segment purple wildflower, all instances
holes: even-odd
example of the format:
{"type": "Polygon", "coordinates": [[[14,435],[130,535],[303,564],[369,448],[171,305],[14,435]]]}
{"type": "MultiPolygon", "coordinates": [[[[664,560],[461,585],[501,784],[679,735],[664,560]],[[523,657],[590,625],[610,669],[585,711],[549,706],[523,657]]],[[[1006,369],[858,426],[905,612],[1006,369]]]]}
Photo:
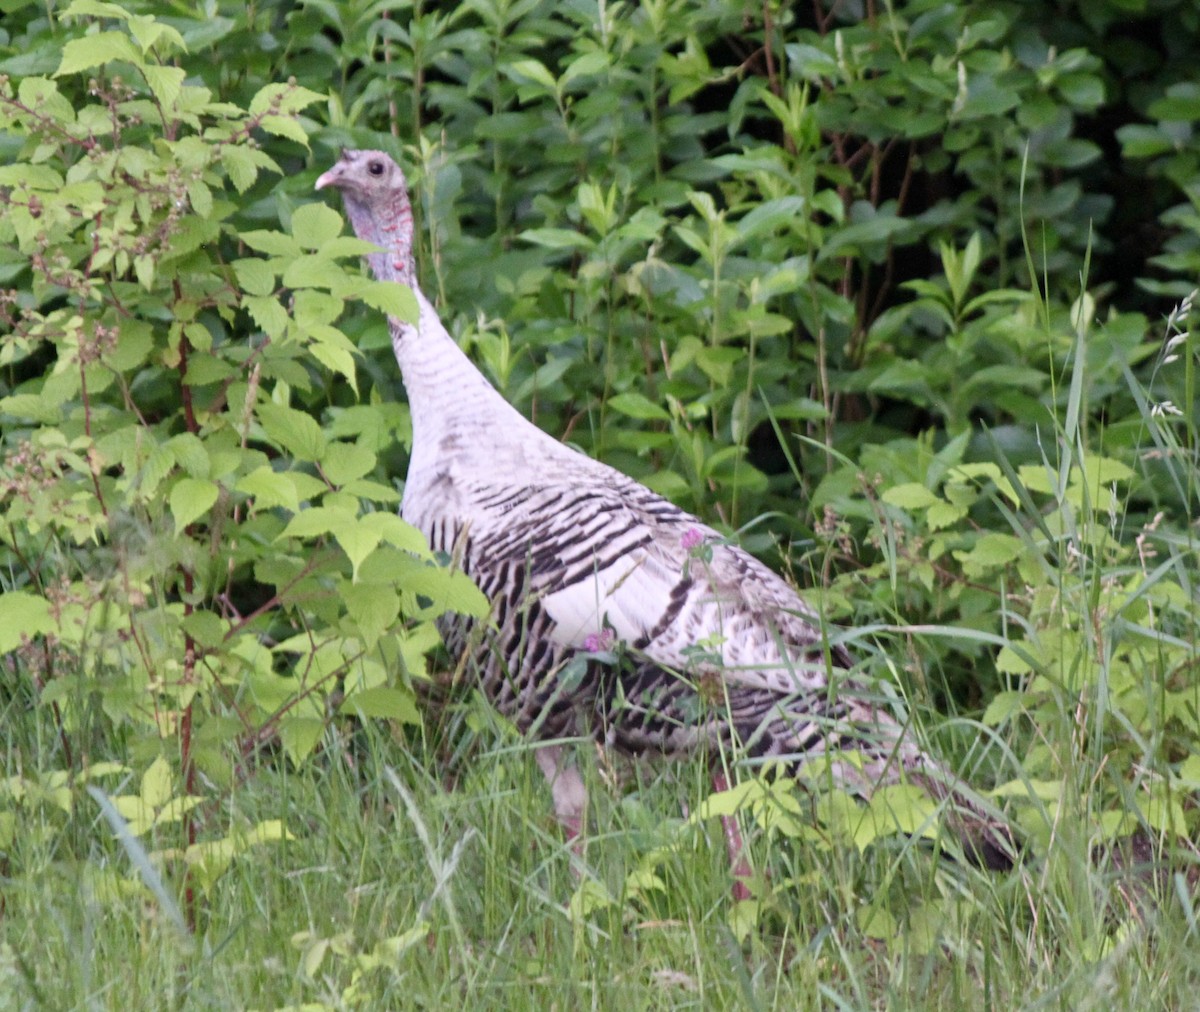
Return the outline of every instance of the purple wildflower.
{"type": "Polygon", "coordinates": [[[584,640],[583,647],[586,652],[595,653],[605,652],[611,648],[615,639],[614,631],[610,628],[604,628],[598,633],[589,634],[584,640]]]}
{"type": "Polygon", "coordinates": [[[690,526],[685,531],[681,537],[680,541],[681,547],[689,552],[698,546],[703,542],[704,538],[703,532],[697,526],[690,526]]]}

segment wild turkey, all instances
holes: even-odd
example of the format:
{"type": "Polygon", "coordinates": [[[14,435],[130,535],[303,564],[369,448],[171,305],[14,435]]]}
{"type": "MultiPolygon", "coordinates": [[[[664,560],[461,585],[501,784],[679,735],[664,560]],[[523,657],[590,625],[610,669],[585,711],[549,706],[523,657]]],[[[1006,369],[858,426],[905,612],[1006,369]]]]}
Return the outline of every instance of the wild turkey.
{"type": "MultiPolygon", "coordinates": [[[[819,619],[784,580],[721,534],[632,479],[563,445],[527,421],[491,386],[451,338],[415,281],[411,207],[402,170],[382,151],[347,151],[315,184],[340,190],[355,235],[382,248],[366,257],[375,277],[411,287],[421,311],[416,325],[390,319],[391,336],[412,412],[413,444],[401,514],[469,575],[494,604],[491,626],[475,628],[467,620],[451,619],[443,632],[453,654],[465,652],[486,696],[524,732],[552,741],[588,733],[626,753],[774,756],[794,769],[833,748],[855,750],[866,762],[832,761],[833,774],[845,785],[865,793],[878,783],[915,781],[946,805],[946,819],[971,859],[995,869],[1010,866],[1015,850],[1009,830],[962,794],[965,786],[922,750],[849,672],[854,663],[846,650],[823,636],[819,619]]],[[[561,819],[572,833],[578,831],[586,796],[578,772],[555,746],[537,750],[561,819]]]]}

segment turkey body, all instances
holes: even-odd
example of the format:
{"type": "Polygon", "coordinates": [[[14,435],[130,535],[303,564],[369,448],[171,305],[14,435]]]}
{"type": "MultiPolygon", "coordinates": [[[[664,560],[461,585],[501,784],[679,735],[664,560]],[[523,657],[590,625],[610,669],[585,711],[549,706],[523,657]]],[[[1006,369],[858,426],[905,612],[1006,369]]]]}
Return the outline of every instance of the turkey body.
{"type": "MultiPolygon", "coordinates": [[[[1007,866],[1012,854],[1009,832],[958,795],[961,784],[915,744],[889,711],[851,674],[852,659],[842,646],[831,645],[816,615],[781,577],[710,527],[622,473],[566,447],[530,423],[505,401],[460,350],[415,282],[412,252],[412,217],[403,173],[382,151],[348,151],[316,184],[338,188],[355,234],[381,248],[367,257],[376,279],[402,282],[414,290],[420,312],[418,322],[388,321],[413,418],[413,447],[401,514],[469,575],[493,604],[488,623],[448,615],[442,628],[450,653],[465,658],[486,695],[521,731],[549,741],[589,734],[629,754],[717,754],[772,758],[795,770],[834,748],[856,750],[858,763],[835,762],[835,776],[857,790],[910,777],[947,804],[947,816],[969,855],[985,864],[1007,866]]],[[[581,783],[556,753],[543,763],[563,822],[578,828],[581,783]]]]}

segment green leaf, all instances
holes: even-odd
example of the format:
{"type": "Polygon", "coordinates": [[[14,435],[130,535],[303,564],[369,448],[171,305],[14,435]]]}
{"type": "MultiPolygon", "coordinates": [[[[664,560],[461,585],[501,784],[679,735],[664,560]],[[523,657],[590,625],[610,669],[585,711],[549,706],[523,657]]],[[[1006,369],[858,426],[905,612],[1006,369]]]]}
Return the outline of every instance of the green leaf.
{"type": "Polygon", "coordinates": [[[336,263],[319,254],[308,254],[296,258],[285,268],[282,279],[285,286],[292,288],[303,288],[307,287],[330,288],[331,279],[338,276],[343,270],[336,263]]]}
{"type": "Polygon", "coordinates": [[[348,613],[357,626],[365,649],[372,650],[379,639],[396,621],[399,616],[400,606],[400,596],[389,586],[373,583],[345,583],[340,589],[340,593],[346,604],[348,613]]]}
{"type": "Polygon", "coordinates": [[[358,444],[349,444],[341,442],[330,443],[322,461],[322,469],[325,476],[333,485],[340,487],[355,479],[363,477],[374,470],[377,460],[375,453],[358,444]]]}
{"type": "Polygon", "coordinates": [[[279,728],[280,740],[286,753],[294,765],[300,766],[316,747],[324,732],[324,722],[318,718],[298,716],[287,716],[280,721],[279,728]]]}
{"type": "Polygon", "coordinates": [[[534,59],[517,60],[501,69],[511,78],[519,82],[521,78],[534,82],[551,94],[556,94],[556,85],[555,78],[541,61],[534,59]]]}
{"type": "Polygon", "coordinates": [[[172,799],[174,792],[174,776],[169,763],[160,754],[151,764],[142,776],[140,795],[142,802],[152,809],[161,809],[172,799]]]}
{"type": "Polygon", "coordinates": [[[292,114],[299,111],[311,104],[325,100],[325,96],[311,90],[292,83],[271,83],[260,89],[250,102],[249,111],[253,117],[268,113],[292,114]]]}
{"type": "Polygon", "coordinates": [[[259,258],[243,258],[233,262],[232,266],[240,286],[244,292],[256,296],[267,296],[273,294],[275,287],[275,272],[266,260],[259,258]]]}
{"type": "Polygon", "coordinates": [[[166,444],[175,460],[187,473],[190,478],[210,478],[210,458],[202,440],[192,432],[184,432],[172,437],[166,444]]]}
{"type": "Polygon", "coordinates": [[[238,239],[254,250],[274,256],[293,258],[301,256],[303,252],[301,245],[294,237],[280,232],[264,230],[250,230],[238,233],[238,239]]]}
{"type": "Polygon", "coordinates": [[[1169,87],[1167,96],[1158,99],[1150,103],[1148,110],[1149,115],[1159,120],[1189,122],[1200,119],[1200,88],[1190,82],[1169,87]]]}
{"type": "Polygon", "coordinates": [[[32,420],[44,425],[52,425],[57,423],[61,417],[61,411],[58,405],[48,401],[39,394],[23,393],[0,398],[0,414],[16,418],[32,420]]]}
{"type": "Polygon", "coordinates": [[[117,20],[128,21],[131,16],[129,12],[118,4],[105,2],[101,0],[73,0],[60,16],[64,19],[74,17],[84,17],[111,18],[117,20]]]}
{"type": "Polygon", "coordinates": [[[626,392],[612,397],[608,402],[609,407],[630,417],[643,420],[670,421],[670,416],[664,408],[652,402],[639,392],[626,392]]]}
{"type": "Polygon", "coordinates": [[[311,416],[298,410],[271,402],[261,402],[256,406],[255,411],[268,437],[277,445],[299,460],[315,462],[320,460],[325,453],[326,441],[319,425],[311,416]]]}
{"type": "Polygon", "coordinates": [[[54,76],[58,77],[89,70],[115,60],[123,60],[143,69],[144,62],[141,54],[123,32],[110,31],[87,36],[69,41],[63,48],[62,58],[54,76]]]}
{"type": "Polygon", "coordinates": [[[406,724],[420,726],[422,720],[413,695],[401,689],[384,686],[379,686],[348,693],[339,708],[340,713],[354,715],[361,719],[375,718],[395,720],[406,724]]]}
{"type": "Polygon", "coordinates": [[[936,495],[920,483],[905,483],[886,489],[882,494],[883,501],[909,511],[924,510],[940,501],[936,495]]]}
{"type": "Polygon", "coordinates": [[[291,232],[299,245],[305,249],[314,250],[320,249],[323,245],[339,237],[342,229],[342,219],[339,214],[323,203],[313,201],[298,208],[292,213],[291,232]]]}
{"type": "Polygon", "coordinates": [[[357,518],[343,512],[332,524],[331,532],[350,561],[355,579],[363,562],[378,546],[382,538],[382,531],[375,525],[364,522],[369,517],[357,518]]]}
{"type": "Polygon", "coordinates": [[[539,246],[552,249],[567,249],[585,251],[590,251],[596,247],[595,241],[587,236],[573,230],[547,227],[526,230],[520,233],[519,238],[539,246]]]}
{"type": "Polygon", "coordinates": [[[1025,694],[1017,691],[1004,691],[997,694],[988,705],[981,719],[984,724],[989,727],[1000,727],[1023,712],[1025,704],[1025,694]]]}
{"type": "Polygon", "coordinates": [[[954,556],[964,563],[964,572],[975,577],[982,576],[991,569],[1002,568],[1020,556],[1023,549],[1021,541],[1013,535],[997,533],[992,533],[982,536],[969,552],[954,551],[954,556]]]}
{"type": "Polygon", "coordinates": [[[259,125],[265,132],[291,140],[307,148],[309,146],[307,133],[301,123],[289,116],[275,115],[266,115],[261,120],[259,125]]]}
{"type": "Polygon", "coordinates": [[[235,145],[226,145],[220,152],[221,163],[223,167],[239,193],[245,193],[255,182],[257,178],[257,166],[250,152],[243,148],[235,145]]]}
{"type": "Polygon", "coordinates": [[[567,66],[561,78],[563,85],[580,77],[591,76],[602,73],[610,66],[611,58],[607,52],[600,50],[593,50],[573,59],[567,66]]]}
{"type": "Polygon", "coordinates": [[[383,282],[360,279],[365,282],[358,294],[362,301],[374,309],[405,322],[415,323],[419,318],[419,309],[415,294],[407,286],[394,282],[383,282]]]}
{"type": "Polygon", "coordinates": [[[420,556],[427,556],[429,552],[428,544],[424,535],[416,528],[405,521],[397,514],[385,511],[376,511],[363,516],[360,521],[363,526],[377,533],[379,537],[396,547],[420,556]]]}
{"type": "Polygon", "coordinates": [[[275,296],[246,295],[242,300],[242,304],[258,327],[271,338],[280,338],[287,329],[289,318],[287,311],[275,296]]]}
{"type": "Polygon", "coordinates": [[[353,256],[363,256],[378,252],[383,248],[375,243],[359,239],[355,236],[348,236],[338,235],[319,246],[319,251],[322,255],[331,259],[353,256]]]}
{"type": "Polygon", "coordinates": [[[177,533],[182,533],[186,527],[207,512],[217,500],[219,492],[218,484],[210,480],[185,477],[176,482],[170,493],[170,508],[175,521],[177,533]]]}
{"type": "Polygon", "coordinates": [[[1173,140],[1159,126],[1140,124],[1129,124],[1117,129],[1116,135],[1121,144],[1122,154],[1125,158],[1133,159],[1154,157],[1171,152],[1175,147],[1173,140]]]}
{"type": "Polygon", "coordinates": [[[11,591],[0,595],[0,654],[6,654],[20,647],[24,639],[53,632],[57,629],[57,624],[51,615],[49,604],[44,598],[22,591],[11,591]]]}
{"type": "Polygon", "coordinates": [[[362,479],[357,479],[345,483],[341,490],[357,497],[378,503],[387,504],[395,504],[400,502],[402,496],[393,488],[378,482],[362,479]]]}
{"type": "Polygon", "coordinates": [[[227,627],[226,622],[218,615],[211,611],[197,608],[192,614],[185,616],[181,624],[184,631],[196,641],[198,645],[206,649],[218,649],[224,644],[227,627]]]}
{"type": "MultiPolygon", "coordinates": [[[[174,109],[180,96],[186,73],[182,68],[152,64],[148,64],[141,68],[151,91],[165,109],[174,109]]],[[[211,207],[211,198],[208,199],[208,210],[201,211],[198,206],[196,211],[206,218],[211,207]]],[[[190,193],[197,186],[204,186],[194,180],[189,186],[190,193]]]]}
{"type": "Polygon", "coordinates": [[[742,241],[746,242],[762,234],[777,230],[803,226],[807,201],[803,197],[794,195],[770,199],[758,205],[736,223],[736,228],[742,241]]]}
{"type": "Polygon", "coordinates": [[[926,521],[931,530],[941,530],[948,527],[964,518],[968,513],[967,508],[939,500],[929,506],[926,512],[926,521]]]}
{"type": "Polygon", "coordinates": [[[343,527],[355,521],[355,516],[344,510],[321,506],[303,509],[292,518],[278,537],[282,539],[289,537],[309,538],[331,533],[338,527],[343,527]]]}
{"type": "Polygon", "coordinates": [[[238,480],[235,487],[237,491],[254,498],[256,508],[263,509],[282,507],[294,513],[300,510],[299,496],[294,482],[289,474],[278,472],[268,466],[263,465],[238,480]]]}

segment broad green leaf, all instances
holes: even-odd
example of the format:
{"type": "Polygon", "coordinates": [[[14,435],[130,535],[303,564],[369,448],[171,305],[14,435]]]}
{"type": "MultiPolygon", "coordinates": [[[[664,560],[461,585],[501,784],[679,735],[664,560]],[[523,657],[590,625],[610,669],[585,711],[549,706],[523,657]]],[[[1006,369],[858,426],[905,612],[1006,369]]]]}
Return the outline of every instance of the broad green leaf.
{"type": "Polygon", "coordinates": [[[308,254],[296,258],[284,270],[282,280],[287,287],[294,288],[314,287],[329,289],[331,277],[335,277],[342,271],[339,266],[321,254],[308,254]]]}
{"type": "Polygon", "coordinates": [[[68,41],[64,47],[61,61],[53,76],[58,77],[92,69],[115,60],[126,61],[140,68],[145,67],[142,55],[123,32],[108,31],[68,41]]]}
{"type": "Polygon", "coordinates": [[[516,61],[501,68],[506,74],[514,79],[524,78],[539,84],[547,91],[552,94],[556,92],[556,85],[555,78],[541,61],[534,59],[525,59],[516,61]]]}
{"type": "Polygon", "coordinates": [[[358,391],[356,367],[353,354],[342,349],[320,341],[314,341],[310,346],[310,350],[314,358],[331,371],[344,377],[350,385],[356,395],[358,391]]]}
{"type": "Polygon", "coordinates": [[[273,294],[275,287],[275,272],[265,259],[251,257],[235,260],[232,265],[239,284],[243,291],[254,296],[267,296],[273,294]]]}
{"type": "Polygon", "coordinates": [[[593,50],[571,60],[568,64],[561,78],[563,85],[580,77],[596,75],[606,70],[610,65],[610,55],[602,50],[593,50]]]}
{"type": "Polygon", "coordinates": [[[259,164],[249,149],[235,144],[226,144],[220,150],[221,164],[225,169],[238,192],[243,193],[255,183],[258,174],[259,164]]]}
{"type": "Polygon", "coordinates": [[[188,476],[194,478],[210,478],[210,458],[203,441],[192,432],[183,432],[173,437],[165,444],[178,464],[186,471],[188,476]]]}
{"type": "Polygon", "coordinates": [[[330,443],[322,460],[322,470],[326,478],[333,484],[340,487],[373,471],[377,461],[376,455],[368,449],[358,444],[349,444],[341,442],[330,443]]]}
{"type": "Polygon", "coordinates": [[[335,528],[347,526],[356,520],[353,514],[349,514],[345,511],[326,507],[310,507],[302,510],[293,517],[279,536],[280,538],[291,537],[309,538],[333,532],[335,528]]]}
{"type": "Polygon", "coordinates": [[[397,548],[423,556],[428,554],[428,544],[424,535],[418,530],[395,513],[384,511],[375,511],[360,518],[363,525],[397,548]]]}
{"type": "Polygon", "coordinates": [[[301,245],[294,237],[283,233],[265,230],[250,230],[238,233],[238,239],[254,250],[273,256],[292,258],[301,256],[303,252],[301,245]]]}
{"type": "MultiPolygon", "coordinates": [[[[145,64],[142,71],[152,92],[164,108],[173,109],[179,99],[186,74],[182,68],[152,64],[145,64]]],[[[211,210],[211,198],[206,199],[204,211],[196,203],[194,196],[197,187],[207,194],[207,189],[198,181],[194,181],[189,187],[189,192],[193,194],[193,206],[202,217],[207,217],[211,210]]]]}
{"type": "Polygon", "coordinates": [[[982,536],[969,552],[957,552],[952,553],[964,564],[964,571],[973,576],[981,576],[989,570],[1003,567],[1020,556],[1023,550],[1022,542],[1013,535],[998,533],[990,533],[982,536]]]}
{"type": "Polygon", "coordinates": [[[66,9],[62,11],[60,16],[64,18],[89,16],[101,18],[111,18],[117,20],[128,21],[131,16],[129,12],[119,4],[104,2],[100,0],[73,0],[66,9]]]}
{"type": "Polygon", "coordinates": [[[51,614],[49,604],[45,598],[22,591],[11,591],[0,595],[0,654],[5,654],[21,646],[23,639],[54,632],[58,626],[51,614]]]}
{"type": "Polygon", "coordinates": [[[339,592],[346,604],[348,613],[357,626],[365,649],[372,650],[380,638],[399,617],[400,601],[398,594],[389,586],[376,583],[346,583],[341,586],[339,592]]]}
{"type": "Polygon", "coordinates": [[[180,627],[202,647],[211,650],[219,649],[224,642],[227,629],[226,621],[214,612],[202,609],[197,609],[183,619],[180,627]]]}
{"type": "Polygon", "coordinates": [[[342,217],[324,203],[312,202],[303,205],[292,212],[291,233],[302,247],[309,250],[318,250],[325,244],[339,237],[342,227],[342,217]]]}
{"type": "Polygon", "coordinates": [[[363,479],[357,479],[346,482],[341,490],[357,497],[381,504],[395,504],[400,502],[401,496],[395,489],[390,486],[374,481],[363,479]]]}
{"type": "Polygon", "coordinates": [[[238,480],[235,487],[237,491],[254,498],[256,508],[263,509],[282,507],[294,513],[298,512],[300,508],[298,493],[294,482],[289,474],[278,472],[268,466],[263,465],[238,480]]]}
{"type": "Polygon", "coordinates": [[[0,414],[16,418],[27,419],[46,425],[56,424],[61,417],[61,410],[58,404],[48,401],[39,394],[23,393],[0,398],[0,414]]]}
{"type": "Polygon", "coordinates": [[[804,197],[794,195],[771,199],[758,205],[735,224],[742,242],[748,242],[763,233],[767,233],[775,230],[802,227],[807,203],[804,197]]]}
{"type": "Polygon", "coordinates": [[[170,765],[161,754],[151,764],[142,777],[140,795],[144,804],[155,809],[161,809],[172,799],[174,792],[174,776],[170,765]]]}
{"type": "Polygon", "coordinates": [[[355,580],[363,562],[378,546],[382,538],[382,532],[377,525],[366,523],[367,517],[357,518],[340,511],[331,528],[331,532],[351,563],[355,580]]]}
{"type": "Polygon", "coordinates": [[[294,765],[301,766],[319,742],[324,732],[324,722],[318,718],[298,716],[287,716],[280,721],[279,730],[280,740],[286,753],[294,765]]]}
{"type": "Polygon", "coordinates": [[[613,396],[608,402],[608,407],[634,418],[646,420],[669,421],[670,416],[664,408],[656,404],[640,393],[631,391],[613,396]]]}
{"type": "Polygon", "coordinates": [[[519,238],[539,246],[552,249],[568,249],[584,251],[590,251],[596,246],[595,240],[581,233],[567,229],[546,227],[526,230],[520,233],[519,238]]]}
{"type": "Polygon", "coordinates": [[[362,719],[373,718],[395,720],[406,724],[419,726],[422,722],[414,697],[411,693],[398,688],[379,686],[347,694],[339,709],[341,713],[355,715],[362,719]]]}
{"type": "MultiPolygon", "coordinates": [[[[157,46],[160,56],[187,49],[182,36],[177,29],[150,16],[131,16],[128,20],[129,30],[145,55],[157,46]]],[[[180,70],[181,77],[184,72],[180,70]]]]}
{"type": "Polygon", "coordinates": [[[170,493],[170,506],[175,522],[177,533],[182,533],[187,526],[206,513],[217,500],[219,491],[217,483],[210,480],[185,477],[176,482],[170,493]]]}
{"type": "Polygon", "coordinates": [[[242,304],[258,327],[271,338],[280,338],[286,330],[289,322],[288,312],[274,295],[247,295],[242,299],[242,304]]]}
{"type": "Polygon", "coordinates": [[[987,727],[997,727],[1001,726],[1024,711],[1026,703],[1026,697],[1024,693],[1015,691],[1004,691],[995,695],[985,710],[981,720],[987,727]]]}
{"type": "Polygon", "coordinates": [[[368,281],[358,294],[362,301],[374,309],[406,322],[416,322],[419,317],[417,300],[410,288],[395,282],[368,281]]]}
{"type": "Polygon", "coordinates": [[[249,111],[252,116],[274,113],[288,114],[297,112],[311,104],[326,100],[321,94],[293,83],[271,83],[261,88],[250,101],[249,111]]]}
{"type": "Polygon", "coordinates": [[[966,507],[940,500],[929,506],[926,512],[926,521],[931,530],[941,530],[954,524],[966,517],[968,511],[966,507]]]}
{"type": "Polygon", "coordinates": [[[307,148],[309,146],[307,133],[301,123],[289,116],[277,115],[265,115],[260,122],[260,128],[266,132],[291,140],[307,148]]]}
{"type": "MultiPolygon", "coordinates": [[[[1086,476],[1089,489],[1096,490],[1102,485],[1127,482],[1135,476],[1133,470],[1122,462],[1111,458],[1088,454],[1085,458],[1083,470],[1086,476]]],[[[1077,480],[1077,474],[1072,474],[1072,480],[1077,480]]]]}
{"type": "Polygon", "coordinates": [[[375,243],[360,239],[355,236],[336,235],[335,237],[321,244],[318,251],[322,255],[330,259],[354,256],[362,256],[380,251],[381,247],[375,243]]]}
{"type": "Polygon", "coordinates": [[[939,502],[939,498],[922,484],[913,482],[897,485],[884,490],[881,497],[884,502],[910,511],[923,510],[939,502]]]}
{"type": "Polygon", "coordinates": [[[256,406],[255,411],[268,437],[276,444],[299,460],[315,462],[321,459],[324,454],[326,446],[325,438],[318,423],[308,414],[286,406],[263,401],[256,406]]]}

